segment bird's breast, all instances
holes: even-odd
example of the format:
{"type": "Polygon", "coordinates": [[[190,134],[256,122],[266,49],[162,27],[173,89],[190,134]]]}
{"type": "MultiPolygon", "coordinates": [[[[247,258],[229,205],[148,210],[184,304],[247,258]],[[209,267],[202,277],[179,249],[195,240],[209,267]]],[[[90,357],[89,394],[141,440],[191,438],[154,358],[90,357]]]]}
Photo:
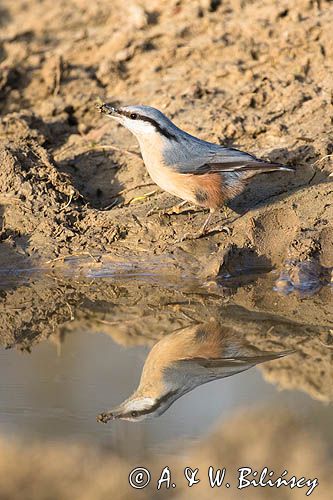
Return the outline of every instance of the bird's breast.
{"type": "Polygon", "coordinates": [[[175,167],[167,166],[164,161],[163,153],[163,143],[160,144],[155,141],[146,141],[140,141],[141,150],[144,162],[152,180],[161,188],[171,194],[191,203],[208,208],[217,208],[223,205],[228,196],[228,186],[224,184],[223,174],[214,172],[205,174],[178,173],[175,167]]]}
{"type": "Polygon", "coordinates": [[[193,191],[187,184],[186,179],[186,175],[179,174],[172,168],[168,167],[165,163],[163,153],[165,148],[164,139],[155,134],[154,137],[140,138],[140,146],[143,159],[149,174],[153,181],[161,188],[165,191],[186,201],[195,202],[193,191]]]}
{"type": "Polygon", "coordinates": [[[171,169],[164,166],[160,166],[156,167],[147,167],[149,173],[154,182],[158,185],[164,190],[171,194],[189,202],[196,203],[195,192],[194,188],[191,183],[188,183],[188,179],[186,174],[180,174],[171,170],[171,169]]]}

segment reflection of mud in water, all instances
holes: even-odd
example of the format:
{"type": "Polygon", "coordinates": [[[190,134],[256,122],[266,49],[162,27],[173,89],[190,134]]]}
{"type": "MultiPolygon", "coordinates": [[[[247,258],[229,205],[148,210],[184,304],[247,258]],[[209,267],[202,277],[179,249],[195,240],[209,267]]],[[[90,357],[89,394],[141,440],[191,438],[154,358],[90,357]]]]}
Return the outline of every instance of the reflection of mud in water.
{"type": "Polygon", "coordinates": [[[316,398],[328,400],[332,398],[332,366],[329,347],[332,343],[333,314],[330,305],[331,287],[324,287],[314,295],[304,298],[296,294],[282,295],[272,291],[276,274],[252,276],[250,280],[235,282],[230,287],[228,280],[203,282],[184,276],[182,267],[178,274],[168,274],[168,261],[157,257],[148,264],[143,258],[141,262],[123,264],[108,255],[104,256],[62,259],[45,267],[37,279],[37,270],[32,278],[23,272],[25,283],[8,282],[1,292],[0,324],[0,343],[4,346],[30,350],[33,345],[50,336],[62,339],[72,331],[85,330],[107,333],[123,345],[152,345],[170,333],[205,322],[211,318],[222,326],[225,333],[239,332],[240,337],[264,352],[270,351],[281,352],[296,349],[297,355],[263,366],[262,370],[274,381],[285,387],[302,388],[316,398]]]}
{"type": "Polygon", "coordinates": [[[276,290],[282,293],[286,293],[287,294],[295,290],[303,295],[312,294],[319,290],[323,286],[333,283],[333,269],[325,268],[316,261],[311,260],[307,260],[302,262],[292,261],[287,261],[285,267],[276,283],[276,290]]]}

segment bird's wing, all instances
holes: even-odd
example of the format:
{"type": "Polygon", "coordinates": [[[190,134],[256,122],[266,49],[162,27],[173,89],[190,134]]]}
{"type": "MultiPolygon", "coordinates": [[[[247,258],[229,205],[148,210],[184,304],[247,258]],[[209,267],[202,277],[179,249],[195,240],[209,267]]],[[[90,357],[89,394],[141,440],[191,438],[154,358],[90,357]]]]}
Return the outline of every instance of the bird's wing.
{"type": "Polygon", "coordinates": [[[254,356],[241,356],[225,358],[214,358],[210,359],[197,357],[195,358],[186,358],[178,361],[183,367],[186,370],[186,364],[191,372],[191,366],[195,366],[217,373],[219,378],[231,376],[246,370],[260,363],[277,359],[296,352],[291,350],[278,353],[270,352],[263,352],[254,356]]]}
{"type": "Polygon", "coordinates": [[[186,151],[177,157],[177,170],[181,173],[190,173],[199,175],[207,173],[226,172],[252,171],[265,172],[279,170],[295,170],[291,167],[259,159],[248,153],[232,148],[228,148],[200,141],[200,144],[186,145],[186,151]]]}
{"type": "Polygon", "coordinates": [[[247,171],[268,172],[272,171],[283,170],[292,171],[293,169],[284,165],[263,160],[258,159],[254,160],[247,160],[243,160],[235,161],[231,161],[223,163],[217,163],[213,162],[204,164],[200,167],[193,173],[198,174],[222,172],[242,172],[247,171]]]}

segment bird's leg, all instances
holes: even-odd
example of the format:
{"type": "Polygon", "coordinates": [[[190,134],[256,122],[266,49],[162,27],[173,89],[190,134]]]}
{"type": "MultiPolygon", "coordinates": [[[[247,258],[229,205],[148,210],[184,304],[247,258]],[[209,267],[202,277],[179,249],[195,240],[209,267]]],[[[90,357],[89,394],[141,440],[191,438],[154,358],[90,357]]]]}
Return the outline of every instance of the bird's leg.
{"type": "Polygon", "coordinates": [[[205,221],[200,231],[199,230],[199,235],[204,235],[206,233],[207,229],[208,226],[212,216],[214,214],[215,210],[216,209],[211,208],[209,212],[208,216],[205,221]]]}
{"type": "MultiPolygon", "coordinates": [[[[202,227],[198,232],[192,233],[187,233],[182,236],[178,241],[181,242],[187,240],[194,240],[206,235],[208,231],[207,230],[213,214],[215,213],[216,209],[212,208],[211,208],[209,214],[204,223],[202,227]]],[[[230,235],[232,231],[231,230],[228,226],[218,226],[220,227],[211,228],[210,232],[225,232],[229,235],[230,235]]]]}
{"type": "Polygon", "coordinates": [[[215,213],[215,209],[210,207],[210,211],[203,225],[199,231],[191,234],[192,233],[187,233],[181,237],[180,241],[188,240],[197,239],[205,235],[207,231],[208,226],[213,214],[215,213]]]}

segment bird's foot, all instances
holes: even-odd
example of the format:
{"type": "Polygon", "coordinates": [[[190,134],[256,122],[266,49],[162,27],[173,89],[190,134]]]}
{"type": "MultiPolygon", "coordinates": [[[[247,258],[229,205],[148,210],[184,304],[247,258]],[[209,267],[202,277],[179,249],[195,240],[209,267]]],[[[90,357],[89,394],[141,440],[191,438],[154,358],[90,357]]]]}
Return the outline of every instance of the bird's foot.
{"type": "Polygon", "coordinates": [[[210,230],[210,232],[215,234],[216,233],[224,232],[229,236],[233,235],[232,234],[232,229],[228,226],[216,226],[210,230]]]}
{"type": "Polygon", "coordinates": [[[207,228],[203,228],[200,230],[196,232],[190,233],[186,233],[176,241],[180,243],[183,242],[187,240],[194,240],[199,239],[203,237],[223,232],[227,234],[229,237],[232,233],[232,230],[227,226],[217,226],[211,229],[207,228]]]}
{"type": "Polygon", "coordinates": [[[207,235],[209,231],[208,232],[208,228],[204,225],[199,231],[191,233],[186,233],[177,241],[182,242],[188,240],[193,240],[198,239],[207,235]]]}
{"type": "Polygon", "coordinates": [[[178,243],[181,243],[185,241],[198,239],[206,234],[201,232],[197,232],[195,233],[186,233],[177,240],[178,243]]]}

